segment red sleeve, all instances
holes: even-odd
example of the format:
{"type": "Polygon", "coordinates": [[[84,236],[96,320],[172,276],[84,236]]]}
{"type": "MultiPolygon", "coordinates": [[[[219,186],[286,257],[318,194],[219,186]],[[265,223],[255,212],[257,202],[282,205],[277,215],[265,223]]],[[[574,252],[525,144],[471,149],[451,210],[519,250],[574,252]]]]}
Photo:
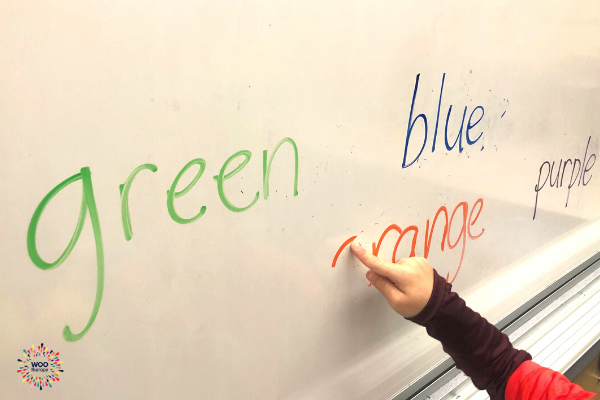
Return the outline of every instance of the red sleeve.
{"type": "Polygon", "coordinates": [[[523,362],[510,377],[507,384],[505,394],[505,400],[582,400],[590,398],[596,393],[584,391],[580,386],[570,382],[563,374],[547,368],[543,367],[532,361],[528,360],[523,362]]]}

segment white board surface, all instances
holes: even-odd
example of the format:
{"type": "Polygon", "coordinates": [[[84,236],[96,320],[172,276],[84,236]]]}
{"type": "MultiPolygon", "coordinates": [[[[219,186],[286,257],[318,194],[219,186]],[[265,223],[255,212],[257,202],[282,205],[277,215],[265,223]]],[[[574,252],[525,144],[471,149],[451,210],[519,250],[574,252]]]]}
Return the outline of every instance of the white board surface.
{"type": "MultiPolygon", "coordinates": [[[[7,398],[90,399],[387,399],[445,357],[440,345],[394,312],[364,277],[366,270],[345,248],[332,269],[335,253],[352,235],[369,247],[392,224],[417,227],[416,255],[424,256],[426,225],[443,205],[456,215],[444,240],[442,213],[433,234],[428,259],[470,306],[494,323],[574,266],[598,252],[600,242],[600,172],[595,164],[600,134],[600,6],[587,2],[430,2],[124,1],[79,2],[65,0],[44,2],[8,1],[0,5],[0,185],[0,322],[0,390],[7,398]],[[43,344],[60,353],[63,371],[53,387],[31,388],[17,372],[24,349],[43,344]],[[65,251],[78,223],[84,185],[86,206],[98,211],[95,225],[87,208],[80,237],[59,267],[43,270],[30,257],[32,247],[50,265],[65,251]],[[184,194],[200,166],[192,166],[176,186],[172,209],[181,218],[190,219],[206,207],[199,219],[182,225],[168,211],[168,191],[185,164],[201,157],[206,167],[198,181],[184,194]],[[136,167],[147,164],[157,167],[140,171],[130,185],[127,200],[133,237],[126,241],[120,187],[136,167]],[[36,219],[33,214],[52,189],[73,175],[73,181],[56,193],[36,219]],[[292,142],[298,149],[297,197],[294,193],[295,158],[292,142]],[[272,159],[268,180],[264,173],[278,143],[287,138],[272,159]],[[26,238],[36,220],[35,246],[26,238]],[[225,180],[246,157],[249,163],[225,180]]],[[[379,254],[390,260],[398,233],[387,234],[379,254]]],[[[397,253],[408,257],[413,233],[407,232],[397,253]]]]}

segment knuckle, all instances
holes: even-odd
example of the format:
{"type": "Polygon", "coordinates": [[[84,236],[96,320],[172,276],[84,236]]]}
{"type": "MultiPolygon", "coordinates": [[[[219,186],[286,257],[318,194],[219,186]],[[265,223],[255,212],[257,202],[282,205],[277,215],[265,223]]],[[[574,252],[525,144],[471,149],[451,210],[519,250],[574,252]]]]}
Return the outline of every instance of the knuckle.
{"type": "Polygon", "coordinates": [[[371,260],[371,265],[375,267],[383,268],[385,266],[386,262],[382,259],[376,256],[372,256],[374,257],[371,260]]]}
{"type": "Polygon", "coordinates": [[[395,264],[402,265],[406,264],[407,260],[410,260],[407,258],[401,257],[396,260],[395,264]]]}

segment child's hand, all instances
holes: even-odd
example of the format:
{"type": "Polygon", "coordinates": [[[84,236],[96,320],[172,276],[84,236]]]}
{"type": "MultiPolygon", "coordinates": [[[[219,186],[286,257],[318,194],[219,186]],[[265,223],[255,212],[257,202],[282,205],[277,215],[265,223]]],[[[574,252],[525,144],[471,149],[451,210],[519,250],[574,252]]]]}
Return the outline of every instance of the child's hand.
{"type": "Polygon", "coordinates": [[[401,258],[395,263],[388,262],[367,252],[358,242],[354,241],[351,247],[356,256],[369,270],[366,274],[367,279],[382,293],[392,308],[403,317],[408,318],[416,316],[426,305],[432,293],[434,277],[433,269],[427,260],[419,257],[401,258]]]}

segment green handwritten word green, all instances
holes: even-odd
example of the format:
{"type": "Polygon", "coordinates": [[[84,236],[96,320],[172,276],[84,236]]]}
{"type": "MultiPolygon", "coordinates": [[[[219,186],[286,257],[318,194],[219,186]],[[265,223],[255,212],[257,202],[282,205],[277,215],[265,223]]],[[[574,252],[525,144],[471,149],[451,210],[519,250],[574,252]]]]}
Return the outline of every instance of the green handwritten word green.
{"type": "MultiPolygon", "coordinates": [[[[56,268],[66,260],[75,246],[82,231],[86,215],[89,211],[95,240],[97,265],[97,283],[96,296],[92,312],[85,328],[79,334],[73,334],[69,326],[64,327],[63,336],[66,341],[76,341],[80,339],[89,331],[95,320],[101,304],[104,285],[104,255],[99,218],[92,186],[91,173],[89,167],[83,167],[79,173],[68,178],[51,190],[42,200],[36,209],[32,217],[27,234],[27,246],[30,257],[35,266],[43,270],[56,268]],[[70,184],[82,180],[82,199],[78,222],[73,235],[66,248],[56,261],[49,263],[43,260],[38,253],[36,241],[36,234],[38,223],[45,208],[55,195],[70,184]]],[[[196,158],[187,163],[176,176],[167,193],[167,211],[174,221],[181,224],[187,224],[195,221],[202,217],[206,211],[206,206],[202,206],[197,214],[190,218],[183,218],[175,211],[174,200],[188,193],[197,183],[206,169],[206,161],[201,158],[196,158]],[[190,168],[198,163],[199,169],[192,181],[182,191],[175,191],[181,178],[190,168]]],[[[225,207],[234,212],[241,212],[249,209],[257,202],[260,196],[258,190],[251,203],[244,207],[238,207],[232,204],[225,195],[224,183],[244,168],[250,161],[252,154],[247,150],[242,150],[235,153],[225,161],[218,175],[214,175],[219,196],[225,207]],[[230,172],[226,172],[229,164],[239,157],[244,157],[243,161],[230,172]]],[[[121,200],[121,216],[124,234],[127,241],[131,240],[133,235],[129,205],[129,193],[136,175],[141,171],[146,169],[156,173],[158,167],[153,164],[142,164],[133,170],[123,184],[119,185],[121,200]]],[[[298,196],[298,150],[295,142],[290,138],[284,138],[276,146],[272,154],[268,157],[267,149],[263,151],[263,182],[264,200],[268,199],[269,193],[269,177],[273,158],[283,143],[289,143],[293,148],[295,159],[294,196],[298,196]]]]}
{"type": "Polygon", "coordinates": [[[73,342],[82,338],[88,331],[94,322],[100,307],[103,295],[104,279],[104,257],[99,218],[94,196],[91,178],[91,173],[88,167],[83,167],[80,173],[74,175],[62,182],[53,189],[45,196],[36,209],[32,217],[27,234],[27,244],[29,255],[34,265],[43,270],[47,270],[55,268],[65,261],[75,246],[82,231],[87,211],[89,211],[91,221],[95,240],[97,265],[97,281],[96,296],[92,312],[85,328],[78,334],[73,334],[69,326],[65,326],[63,333],[64,340],[73,342]],[[79,217],[75,231],[69,243],[64,251],[55,262],[51,263],[45,262],[40,256],[37,249],[36,238],[37,227],[41,216],[45,208],[55,195],[70,184],[81,179],[83,190],[79,217]]]}

